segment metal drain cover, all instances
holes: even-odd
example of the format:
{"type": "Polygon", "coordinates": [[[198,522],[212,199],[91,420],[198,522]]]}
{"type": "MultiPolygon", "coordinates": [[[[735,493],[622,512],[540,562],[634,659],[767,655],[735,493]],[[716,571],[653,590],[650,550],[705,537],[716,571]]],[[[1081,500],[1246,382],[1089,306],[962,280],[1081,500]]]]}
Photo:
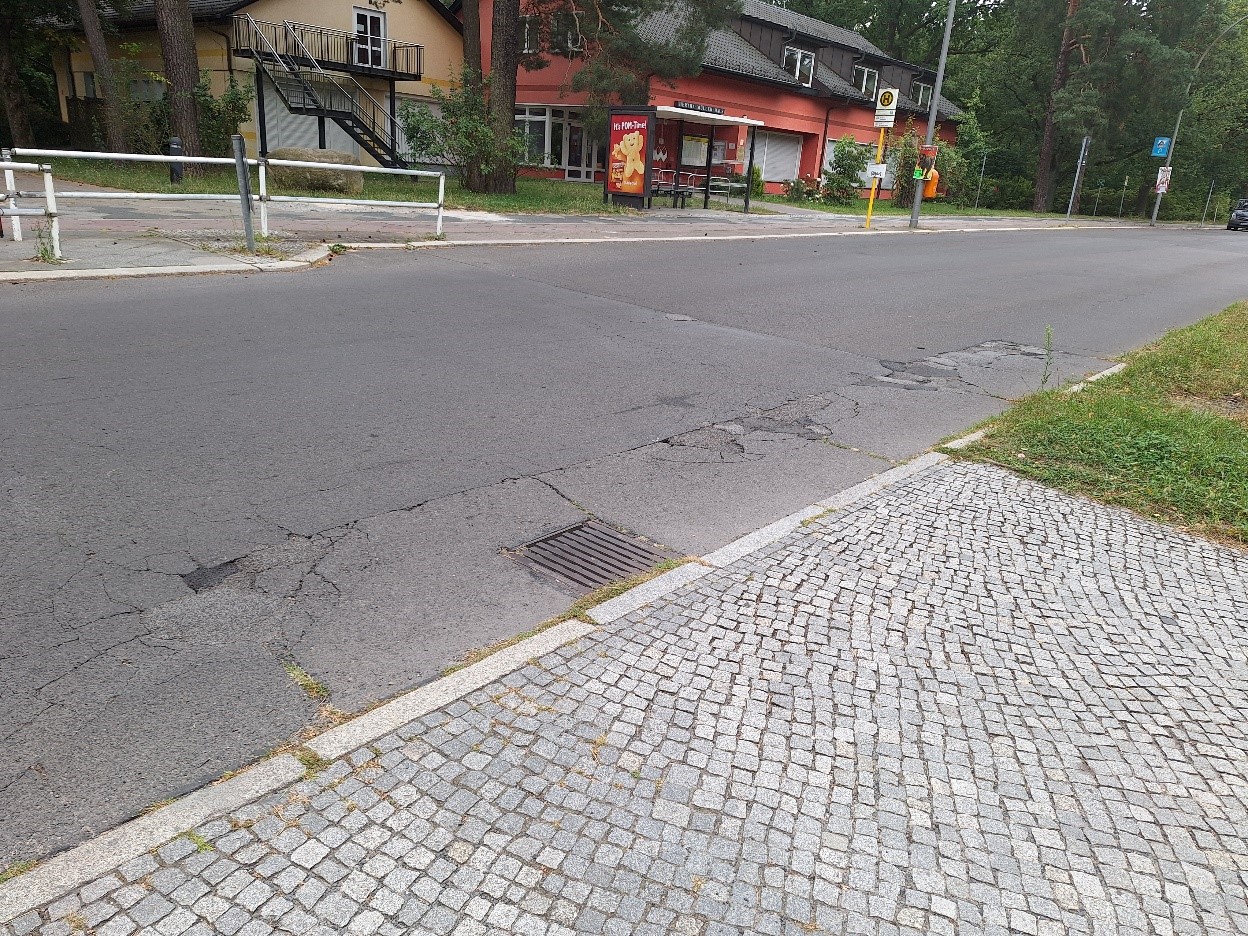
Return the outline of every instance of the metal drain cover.
{"type": "Polygon", "coordinates": [[[598,588],[648,571],[661,562],[680,557],[639,535],[623,532],[599,520],[589,519],[509,550],[502,551],[505,555],[557,586],[576,594],[586,594],[598,588]]]}

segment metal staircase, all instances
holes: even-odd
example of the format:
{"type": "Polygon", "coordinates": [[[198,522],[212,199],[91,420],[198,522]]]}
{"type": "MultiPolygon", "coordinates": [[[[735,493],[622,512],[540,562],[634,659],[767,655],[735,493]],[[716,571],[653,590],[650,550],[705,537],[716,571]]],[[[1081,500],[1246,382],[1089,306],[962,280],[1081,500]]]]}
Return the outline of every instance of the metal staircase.
{"type": "Polygon", "coordinates": [[[257,21],[247,14],[233,16],[235,51],[253,58],[259,71],[269,78],[290,112],[331,119],[382,165],[391,168],[407,168],[408,164],[399,149],[400,133],[396,120],[367,90],[347,74],[334,76],[325,71],[300,36],[300,27],[286,20],[280,24],[257,21]]]}

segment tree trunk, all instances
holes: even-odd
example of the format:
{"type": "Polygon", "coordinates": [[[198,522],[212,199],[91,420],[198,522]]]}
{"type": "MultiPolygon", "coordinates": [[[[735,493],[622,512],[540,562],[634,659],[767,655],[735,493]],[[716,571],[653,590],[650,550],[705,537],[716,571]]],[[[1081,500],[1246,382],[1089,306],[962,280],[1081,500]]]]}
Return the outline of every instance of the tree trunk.
{"type": "Polygon", "coordinates": [[[181,139],[183,152],[188,155],[200,155],[200,148],[195,91],[200,79],[194,29],[188,0],[154,0],[156,21],[164,63],[172,132],[181,139]]]}
{"type": "Polygon", "coordinates": [[[1034,210],[1038,212],[1047,212],[1051,210],[1054,191],[1054,163],[1056,140],[1055,116],[1056,96],[1065,86],[1069,77],[1069,60],[1075,44],[1072,20],[1079,9],[1081,0],[1068,0],[1066,20],[1063,29],[1052,82],[1046,105],[1045,116],[1036,175],[1034,210]]]}
{"type": "Polygon", "coordinates": [[[35,143],[29,119],[29,104],[25,90],[18,73],[15,52],[10,35],[3,31],[0,35],[0,91],[13,145],[23,147],[33,147],[35,143]]]}
{"type": "Polygon", "coordinates": [[[95,0],[76,0],[84,33],[94,68],[96,91],[103,104],[105,139],[108,150],[114,152],[124,152],[126,148],[125,134],[120,117],[117,92],[109,52],[95,0]]]}
{"type": "Polygon", "coordinates": [[[482,71],[480,15],[480,0],[464,0],[461,7],[463,30],[463,57],[465,78],[474,81],[476,88],[480,86],[482,71]]]}
{"type": "MultiPolygon", "coordinates": [[[[519,58],[520,10],[519,0],[493,0],[493,13],[489,97],[489,112],[494,138],[501,149],[507,146],[507,141],[514,130],[517,71],[519,58]]],[[[490,173],[487,189],[492,193],[509,194],[516,192],[516,166],[506,165],[490,173]]]]}

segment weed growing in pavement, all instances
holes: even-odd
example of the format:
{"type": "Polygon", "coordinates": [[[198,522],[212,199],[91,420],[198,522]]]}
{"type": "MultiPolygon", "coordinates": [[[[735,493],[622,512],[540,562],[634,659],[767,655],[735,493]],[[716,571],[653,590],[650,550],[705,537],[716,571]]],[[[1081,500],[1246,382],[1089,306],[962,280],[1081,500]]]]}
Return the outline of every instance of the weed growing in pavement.
{"type": "Polygon", "coordinates": [[[309,747],[300,747],[293,752],[295,756],[304,767],[304,780],[311,780],[323,770],[330,765],[330,762],[324,759],[309,747]]]}
{"type": "Polygon", "coordinates": [[[330,690],[324,683],[318,680],[301,667],[293,662],[284,662],[283,668],[299,688],[313,701],[324,702],[330,698],[330,690]]]}
{"type": "Polygon", "coordinates": [[[328,248],[331,255],[338,255],[347,252],[348,248],[344,245],[340,243],[330,244],[328,248]]]}
{"type": "Polygon", "coordinates": [[[1045,326],[1044,341],[1044,367],[1040,383],[1040,389],[1042,390],[1046,388],[1052,376],[1053,354],[1053,329],[1051,324],[1045,326]]]}
{"type": "Polygon", "coordinates": [[[0,884],[5,883],[31,870],[37,866],[38,861],[33,859],[15,862],[0,870],[0,884]]]}
{"type": "Polygon", "coordinates": [[[56,264],[65,262],[57,258],[52,240],[50,231],[46,225],[41,222],[35,225],[35,253],[33,259],[38,262],[56,264]]]}
{"type": "Polygon", "coordinates": [[[182,833],[182,837],[186,838],[192,844],[196,847],[197,851],[202,853],[210,851],[212,847],[211,843],[201,835],[193,830],[188,830],[182,833]]]}

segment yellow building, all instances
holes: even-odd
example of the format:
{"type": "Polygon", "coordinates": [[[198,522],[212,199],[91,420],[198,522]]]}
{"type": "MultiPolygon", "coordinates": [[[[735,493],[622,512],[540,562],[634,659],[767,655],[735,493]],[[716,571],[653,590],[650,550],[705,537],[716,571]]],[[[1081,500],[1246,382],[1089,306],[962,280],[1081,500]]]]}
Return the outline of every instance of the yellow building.
{"type": "MultiPolygon", "coordinates": [[[[456,82],[462,62],[462,26],[441,0],[191,0],[200,69],[207,74],[214,94],[222,94],[230,77],[255,89],[251,120],[240,128],[252,154],[289,146],[338,150],[356,155],[366,164],[398,165],[408,146],[394,117],[403,101],[431,101],[431,89],[456,82]]],[[[112,20],[116,33],[109,40],[114,59],[132,60],[127,77],[130,100],[155,100],[164,95],[160,47],[151,0],[138,0],[112,20]]],[[[96,98],[93,62],[82,43],[55,65],[62,118],[69,121],[74,105],[96,98]]]]}

